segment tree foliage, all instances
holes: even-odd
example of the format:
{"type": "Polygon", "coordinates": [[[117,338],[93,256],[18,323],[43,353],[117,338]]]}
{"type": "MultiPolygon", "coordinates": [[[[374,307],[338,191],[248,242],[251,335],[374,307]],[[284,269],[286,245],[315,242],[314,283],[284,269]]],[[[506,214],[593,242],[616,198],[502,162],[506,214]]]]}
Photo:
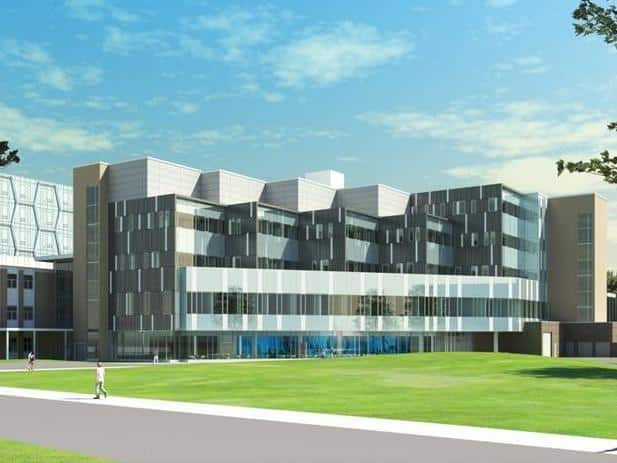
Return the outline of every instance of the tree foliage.
{"type": "MultiPolygon", "coordinates": [[[[573,13],[574,25],[574,30],[577,36],[585,36],[596,35],[602,37],[605,43],[617,49],[617,6],[610,4],[604,8],[589,0],[581,0],[580,4],[573,13]]],[[[603,151],[599,156],[585,161],[569,162],[562,160],[557,161],[557,172],[559,176],[566,170],[571,173],[577,172],[588,173],[602,176],[605,181],[612,184],[617,184],[617,156],[613,156],[607,151],[603,151]]],[[[617,122],[608,123],[608,130],[617,132],[617,122]]]]}
{"type": "Polygon", "coordinates": [[[3,167],[11,163],[20,163],[20,158],[18,155],[18,150],[10,150],[8,141],[0,141],[0,167],[3,167]]]}

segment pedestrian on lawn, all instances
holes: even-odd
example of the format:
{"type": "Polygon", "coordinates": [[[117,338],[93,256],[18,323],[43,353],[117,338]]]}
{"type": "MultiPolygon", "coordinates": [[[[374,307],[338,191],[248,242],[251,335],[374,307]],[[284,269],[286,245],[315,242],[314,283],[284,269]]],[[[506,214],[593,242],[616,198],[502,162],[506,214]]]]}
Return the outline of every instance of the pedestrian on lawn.
{"type": "Polygon", "coordinates": [[[34,365],[35,357],[33,353],[34,352],[29,352],[27,358],[27,370],[28,372],[32,372],[34,368],[34,365]]]}
{"type": "Polygon", "coordinates": [[[106,399],[108,395],[107,389],[106,391],[104,384],[105,380],[105,369],[101,361],[97,362],[96,374],[95,395],[94,399],[99,399],[102,392],[106,399]]]}

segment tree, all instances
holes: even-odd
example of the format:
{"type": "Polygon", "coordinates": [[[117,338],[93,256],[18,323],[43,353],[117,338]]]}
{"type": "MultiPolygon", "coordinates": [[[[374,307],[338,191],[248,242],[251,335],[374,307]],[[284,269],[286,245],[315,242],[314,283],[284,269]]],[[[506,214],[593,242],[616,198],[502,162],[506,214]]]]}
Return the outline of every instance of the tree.
{"type": "Polygon", "coordinates": [[[10,150],[8,141],[0,141],[0,167],[3,167],[11,163],[20,163],[20,158],[18,155],[18,150],[10,150]]]}
{"type": "Polygon", "coordinates": [[[609,270],[608,272],[607,270],[607,290],[608,292],[617,293],[617,273],[613,271],[609,270]]]}
{"type": "MultiPolygon", "coordinates": [[[[604,42],[617,48],[617,6],[610,4],[606,7],[602,7],[590,0],[581,0],[580,4],[573,13],[574,24],[574,30],[577,36],[597,35],[603,38],[604,42]]],[[[605,181],[612,184],[617,184],[617,156],[612,156],[606,149],[596,157],[585,161],[567,162],[562,159],[557,162],[557,172],[559,176],[566,170],[571,173],[578,172],[588,173],[602,176],[605,181]]],[[[617,122],[610,122],[607,130],[617,132],[617,122]]]]}

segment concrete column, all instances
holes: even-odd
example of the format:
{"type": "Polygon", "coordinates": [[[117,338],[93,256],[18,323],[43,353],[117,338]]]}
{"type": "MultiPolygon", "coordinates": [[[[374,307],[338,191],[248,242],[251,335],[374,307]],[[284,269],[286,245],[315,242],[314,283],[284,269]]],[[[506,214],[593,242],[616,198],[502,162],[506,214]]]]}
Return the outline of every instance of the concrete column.
{"type": "Polygon", "coordinates": [[[494,332],[493,335],[493,352],[499,352],[499,334],[498,332],[494,332]]]}
{"type": "Polygon", "coordinates": [[[193,356],[196,357],[197,355],[197,336],[193,336],[193,356]]]}

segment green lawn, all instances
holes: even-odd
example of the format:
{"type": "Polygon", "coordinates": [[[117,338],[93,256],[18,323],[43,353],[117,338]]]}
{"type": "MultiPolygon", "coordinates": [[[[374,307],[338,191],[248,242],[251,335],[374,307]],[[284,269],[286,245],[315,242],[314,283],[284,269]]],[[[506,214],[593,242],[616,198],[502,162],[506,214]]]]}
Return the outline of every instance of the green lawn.
{"type": "Polygon", "coordinates": [[[94,458],[67,452],[53,450],[42,447],[6,440],[0,440],[0,461],[3,463],[112,463],[108,460],[94,458]]]}
{"type": "MultiPolygon", "coordinates": [[[[617,368],[600,362],[568,359],[547,359],[542,357],[501,354],[457,353],[437,353],[348,359],[228,364],[200,364],[107,370],[106,385],[111,395],[236,405],[448,423],[602,437],[617,438],[617,368]]],[[[93,389],[93,371],[38,372],[0,373],[0,385],[91,393],[93,389]]]]}

